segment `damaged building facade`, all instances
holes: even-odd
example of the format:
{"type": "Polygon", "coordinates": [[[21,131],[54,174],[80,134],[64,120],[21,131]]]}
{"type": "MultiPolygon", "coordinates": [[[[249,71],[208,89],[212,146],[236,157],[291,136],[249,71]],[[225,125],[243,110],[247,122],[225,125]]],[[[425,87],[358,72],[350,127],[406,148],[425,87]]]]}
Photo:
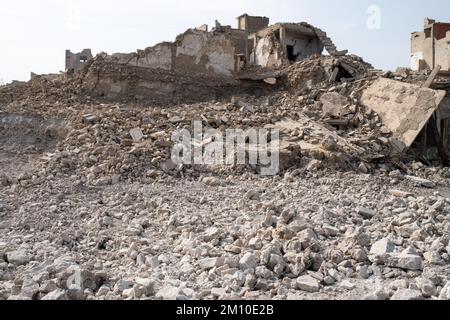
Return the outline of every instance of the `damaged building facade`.
{"type": "MultiPolygon", "coordinates": [[[[338,55],[346,52],[338,52],[336,48],[325,32],[306,23],[279,23],[269,27],[269,17],[252,16],[245,14],[237,18],[237,27],[223,25],[217,21],[211,30],[208,25],[190,29],[178,36],[174,42],[164,42],[133,53],[117,53],[110,55],[103,53],[90,60],[84,74],[88,90],[96,92],[100,95],[113,98],[130,95],[144,96],[153,95],[163,96],[186,90],[195,83],[205,83],[205,92],[214,87],[216,83],[228,82],[237,87],[241,85],[237,80],[242,71],[254,67],[268,68],[286,66],[314,55],[320,55],[325,48],[331,55],[338,55]],[[181,78],[187,85],[179,86],[181,78]]],[[[68,74],[82,69],[85,64],[84,53],[74,55],[68,51],[66,57],[68,74]]]]}
{"type": "MultiPolygon", "coordinates": [[[[232,78],[244,68],[253,66],[270,67],[281,66],[300,61],[310,56],[322,53],[325,48],[332,55],[346,53],[338,51],[325,32],[306,23],[278,23],[269,27],[269,18],[244,14],[237,18],[237,28],[221,25],[217,20],[214,28],[209,31],[208,25],[203,25],[197,28],[190,29],[178,36],[175,42],[166,42],[132,53],[118,53],[105,57],[108,61],[122,65],[127,65],[150,69],[156,69],[179,72],[186,72],[232,78]]],[[[89,49],[78,54],[74,54],[67,50],[66,55],[66,70],[70,73],[77,72],[88,59],[93,58],[89,49]]]]}
{"type": "MultiPolygon", "coordinates": [[[[82,87],[86,92],[109,99],[128,98],[139,100],[152,100],[164,103],[173,102],[175,97],[181,102],[219,99],[225,96],[258,91],[269,92],[283,88],[301,95],[324,83],[339,85],[364,80],[368,70],[376,71],[345,51],[339,51],[324,31],[307,23],[278,23],[271,25],[269,18],[244,14],[237,18],[237,27],[223,25],[217,21],[211,29],[207,24],[190,29],[178,36],[174,42],[164,42],[133,53],[99,54],[94,58],[85,60],[86,52],[74,55],[68,52],[67,59],[68,72],[78,72],[82,79],[82,87]],[[301,66],[319,57],[319,63],[306,69],[301,66]],[[326,50],[329,56],[321,55],[326,50]]],[[[383,77],[369,88],[364,88],[361,101],[362,105],[380,116],[386,129],[393,134],[392,143],[399,154],[416,150],[419,157],[430,159],[440,158],[444,164],[448,163],[449,148],[448,144],[450,109],[449,97],[450,82],[434,81],[445,73],[437,67],[447,70],[450,66],[445,59],[448,55],[441,44],[446,41],[450,24],[436,23],[432,20],[427,19],[424,33],[413,33],[413,59],[417,64],[417,69],[435,69],[430,75],[423,73],[423,83],[407,83],[406,77],[395,77],[389,81],[383,77]],[[429,41],[428,30],[433,35],[429,41]]],[[[339,126],[351,125],[352,121],[339,116],[342,110],[333,110],[337,106],[332,106],[334,116],[326,123],[339,126]]]]}
{"type": "Polygon", "coordinates": [[[439,66],[446,71],[450,71],[450,23],[443,23],[427,18],[424,20],[424,30],[421,32],[413,32],[411,38],[411,69],[416,71],[431,70],[439,66]]]}
{"type": "MultiPolygon", "coordinates": [[[[423,126],[417,126],[422,129],[414,144],[424,158],[433,158],[429,155],[435,150],[438,154],[444,164],[448,164],[449,153],[450,111],[450,82],[448,77],[450,74],[450,23],[435,22],[436,20],[424,18],[424,30],[421,32],[413,32],[411,36],[411,68],[413,71],[426,72],[432,71],[422,88],[427,89],[434,89],[440,96],[438,103],[433,106],[419,108],[427,120],[423,126]]],[[[409,126],[413,127],[418,115],[411,111],[415,109],[410,106],[410,110],[406,113],[407,117],[404,122],[409,124],[409,126]]],[[[385,121],[395,122],[398,117],[391,117],[392,118],[385,121]]]]}

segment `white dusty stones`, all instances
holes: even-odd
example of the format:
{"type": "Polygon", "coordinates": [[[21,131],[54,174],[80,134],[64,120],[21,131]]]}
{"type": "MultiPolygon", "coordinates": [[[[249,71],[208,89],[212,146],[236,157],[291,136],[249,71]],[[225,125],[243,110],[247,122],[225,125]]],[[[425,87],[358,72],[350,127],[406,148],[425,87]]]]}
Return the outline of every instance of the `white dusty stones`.
{"type": "Polygon", "coordinates": [[[406,178],[409,182],[410,181],[418,186],[420,186],[428,188],[435,188],[436,184],[433,182],[427,179],[425,179],[413,176],[408,176],[409,175],[405,176],[405,180],[406,178]]]}
{"type": "Polygon", "coordinates": [[[372,262],[380,264],[385,264],[388,266],[413,271],[421,270],[423,265],[423,260],[418,254],[414,248],[410,247],[403,251],[399,253],[395,252],[396,248],[395,244],[388,238],[385,238],[378,241],[371,246],[369,258],[372,262]]]}
{"type": "Polygon", "coordinates": [[[258,261],[257,257],[252,253],[248,252],[249,253],[244,254],[244,256],[240,259],[239,264],[240,269],[243,271],[256,269],[256,268],[258,261]]]}
{"type": "Polygon", "coordinates": [[[370,255],[377,257],[383,256],[389,253],[390,253],[394,252],[395,248],[395,246],[390,239],[386,238],[383,238],[372,245],[370,249],[370,255]]]}
{"type": "Polygon", "coordinates": [[[395,257],[397,260],[396,266],[403,269],[408,270],[414,271],[421,270],[422,268],[422,259],[416,252],[412,252],[408,249],[403,252],[395,257]]]}
{"type": "Polygon", "coordinates": [[[424,297],[432,297],[437,296],[437,289],[433,281],[430,280],[425,278],[418,278],[416,281],[418,287],[421,291],[424,297]]]}
{"type": "Polygon", "coordinates": [[[440,294],[439,297],[440,300],[450,300],[450,281],[447,281],[443,288],[442,289],[440,294]]]}
{"type": "Polygon", "coordinates": [[[424,298],[422,294],[419,290],[407,289],[399,289],[391,298],[391,300],[403,300],[401,301],[410,300],[424,300],[424,298]]]}
{"type": "Polygon", "coordinates": [[[296,284],[298,289],[304,291],[312,293],[317,292],[320,290],[320,285],[316,278],[311,277],[313,276],[306,275],[298,278],[297,277],[296,284]]]}
{"type": "Polygon", "coordinates": [[[141,129],[139,128],[134,128],[130,130],[130,135],[134,142],[140,142],[144,137],[144,135],[141,129]]]}
{"type": "Polygon", "coordinates": [[[57,289],[53,291],[44,296],[41,300],[67,300],[67,296],[64,290],[58,289],[57,289]]]}
{"type": "Polygon", "coordinates": [[[304,299],[340,298],[385,300],[391,297],[395,299],[435,299],[447,297],[448,239],[440,233],[449,228],[447,217],[450,203],[443,193],[420,194],[404,180],[395,189],[404,190],[408,195],[390,192],[390,177],[373,175],[322,173],[318,171],[295,179],[300,173],[289,173],[289,179],[251,177],[211,177],[221,185],[207,186],[202,179],[188,180],[162,176],[150,184],[134,184],[122,179],[115,185],[96,187],[81,195],[65,188],[66,181],[51,180],[59,189],[54,193],[43,187],[23,191],[27,202],[9,201],[10,197],[2,197],[10,208],[6,216],[9,226],[0,236],[0,299],[125,299],[129,300],[146,299],[286,299],[294,297],[304,299]],[[360,208],[376,208],[376,215],[369,220],[356,212],[360,208]],[[246,196],[249,190],[256,190],[260,197],[246,196]]]}
{"type": "Polygon", "coordinates": [[[359,207],[361,208],[358,208],[358,214],[362,216],[365,219],[371,219],[376,216],[377,212],[374,210],[367,208],[363,207],[359,207]]]}
{"type": "Polygon", "coordinates": [[[156,297],[166,300],[176,300],[180,293],[180,289],[174,286],[170,285],[167,285],[163,287],[156,293],[156,297]]]}
{"type": "Polygon", "coordinates": [[[8,262],[12,264],[17,266],[24,265],[30,262],[31,259],[27,252],[23,250],[16,250],[18,251],[7,252],[6,254],[6,258],[8,262]]]}

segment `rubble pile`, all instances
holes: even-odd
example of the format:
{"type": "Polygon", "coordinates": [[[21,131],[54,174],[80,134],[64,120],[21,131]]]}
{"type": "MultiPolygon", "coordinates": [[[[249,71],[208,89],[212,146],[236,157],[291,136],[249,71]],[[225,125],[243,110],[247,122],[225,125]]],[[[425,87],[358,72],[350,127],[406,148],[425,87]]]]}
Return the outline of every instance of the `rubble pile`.
{"type": "Polygon", "coordinates": [[[287,68],[288,76],[288,87],[296,92],[300,92],[318,84],[327,83],[344,82],[355,81],[369,77],[375,71],[371,65],[363,61],[360,57],[353,55],[347,55],[342,57],[328,56],[313,56],[300,62],[298,62],[287,68]]]}
{"type": "Polygon", "coordinates": [[[448,299],[449,219],[450,200],[447,187],[428,180],[405,176],[397,171],[387,175],[340,174],[335,171],[326,172],[310,168],[307,173],[291,172],[282,177],[264,178],[248,175],[224,179],[212,178],[201,181],[190,181],[165,177],[152,184],[119,184],[114,186],[82,188],[73,186],[69,179],[49,179],[39,187],[22,191],[20,200],[10,197],[15,193],[6,187],[2,189],[0,256],[0,299],[276,299],[444,299],[448,299]],[[70,277],[75,274],[83,280],[80,287],[70,277]]]}
{"type": "Polygon", "coordinates": [[[137,98],[135,93],[120,98],[101,94],[101,81],[90,82],[100,73],[135,82],[159,76],[159,72],[137,75],[137,69],[105,63],[100,56],[87,65],[78,77],[66,80],[63,76],[35,77],[31,82],[2,86],[0,93],[0,300],[133,299],[359,299],[389,300],[450,299],[449,257],[450,253],[450,169],[431,168],[394,152],[391,132],[378,115],[365,107],[361,101],[362,93],[381,77],[413,83],[428,77],[403,70],[383,75],[357,56],[341,56],[314,56],[285,68],[253,74],[252,79],[238,79],[223,84],[200,82],[199,92],[194,91],[195,80],[167,72],[167,84],[179,81],[186,92],[170,91],[160,99],[137,98]],[[280,129],[282,169],[274,178],[257,176],[258,166],[220,166],[176,165],[171,161],[172,134],[179,129],[193,129],[193,121],[200,121],[204,127],[221,130],[259,128],[280,129]],[[211,95],[207,91],[216,85],[218,90],[211,95]],[[234,92],[236,81],[243,86],[234,92]],[[192,100],[182,98],[187,91],[192,100]]]}

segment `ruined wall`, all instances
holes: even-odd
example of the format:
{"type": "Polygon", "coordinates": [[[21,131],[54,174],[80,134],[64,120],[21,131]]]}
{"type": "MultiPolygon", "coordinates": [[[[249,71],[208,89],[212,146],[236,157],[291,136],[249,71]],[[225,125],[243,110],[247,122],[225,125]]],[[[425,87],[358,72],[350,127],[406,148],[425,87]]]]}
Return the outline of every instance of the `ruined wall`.
{"type": "Polygon", "coordinates": [[[450,40],[450,36],[447,36],[450,30],[450,24],[442,23],[436,23],[432,25],[426,25],[424,32],[413,32],[411,38],[411,67],[413,70],[420,71],[426,69],[432,69],[439,64],[443,70],[450,70],[450,48],[449,44],[450,40]]]}
{"type": "Polygon", "coordinates": [[[450,32],[448,32],[445,37],[439,40],[437,40],[435,44],[436,64],[441,66],[443,70],[450,70],[450,32]]]}
{"type": "Polygon", "coordinates": [[[269,26],[270,21],[268,17],[260,17],[254,16],[244,15],[238,18],[238,28],[247,31],[249,35],[250,34],[255,33],[269,26]]]}
{"type": "Polygon", "coordinates": [[[278,34],[278,29],[275,32],[271,33],[266,36],[261,38],[257,38],[255,46],[252,51],[250,63],[254,65],[270,68],[280,66],[284,64],[288,64],[289,62],[287,55],[287,46],[294,46],[294,53],[297,57],[297,61],[299,61],[316,54],[320,54],[324,51],[324,46],[318,38],[313,38],[299,34],[290,32],[286,32],[284,36],[284,49],[281,43],[278,34]]]}
{"type": "Polygon", "coordinates": [[[261,38],[256,41],[256,45],[253,51],[251,59],[251,64],[268,68],[273,67],[280,66],[284,63],[287,62],[284,56],[284,53],[278,40],[274,35],[261,38]]]}
{"type": "Polygon", "coordinates": [[[73,53],[69,50],[66,50],[65,65],[65,71],[69,73],[75,73],[79,71],[88,60],[93,58],[92,54],[91,49],[84,49],[82,52],[78,53],[73,53]]]}
{"type": "Polygon", "coordinates": [[[231,36],[231,41],[236,50],[236,54],[246,54],[246,53],[251,51],[251,46],[249,46],[248,36],[246,32],[247,31],[242,30],[232,29],[231,31],[230,38],[231,36]]]}
{"type": "Polygon", "coordinates": [[[245,47],[246,43],[243,39],[242,32],[229,34],[223,33],[211,33],[203,31],[193,30],[189,30],[178,37],[174,43],[165,42],[139,51],[135,53],[118,53],[105,57],[106,61],[117,64],[143,68],[181,72],[206,74],[214,76],[227,77],[232,77],[235,71],[235,54],[240,52],[245,53],[245,47]]]}
{"type": "Polygon", "coordinates": [[[190,30],[178,38],[175,45],[176,47],[175,57],[173,63],[173,70],[180,71],[200,73],[229,77],[233,76],[235,69],[235,57],[236,51],[230,36],[224,33],[210,33],[190,30]]]}
{"type": "Polygon", "coordinates": [[[427,37],[425,32],[416,32],[412,34],[411,43],[411,69],[418,71],[426,69],[433,69],[433,37],[427,37]]]}
{"type": "Polygon", "coordinates": [[[425,68],[430,68],[426,61],[424,51],[425,32],[416,32],[412,34],[411,39],[411,69],[417,71],[422,70],[425,68]]]}
{"type": "Polygon", "coordinates": [[[135,53],[124,54],[120,53],[114,54],[108,57],[108,60],[115,63],[153,69],[172,70],[172,58],[173,44],[169,43],[162,43],[157,45],[135,53]]]}
{"type": "Polygon", "coordinates": [[[324,49],[323,45],[318,38],[311,39],[311,38],[292,33],[291,34],[288,30],[285,35],[285,45],[289,45],[294,47],[294,55],[297,55],[297,61],[304,59],[312,55],[316,54],[320,54],[324,49]]]}
{"type": "Polygon", "coordinates": [[[154,69],[118,64],[110,61],[105,54],[98,56],[84,69],[79,78],[83,92],[95,97],[99,97],[108,100],[142,101],[154,105],[159,105],[201,102],[252,92],[272,92],[276,87],[264,83],[239,81],[232,78],[212,76],[205,74],[197,74],[159,69],[154,69]]]}
{"type": "Polygon", "coordinates": [[[172,43],[165,42],[135,53],[124,54],[120,53],[111,55],[103,54],[98,55],[84,70],[82,76],[83,88],[87,91],[109,99],[126,98],[145,99],[150,98],[158,102],[173,101],[177,99],[189,101],[214,98],[223,93],[223,88],[232,87],[234,91],[241,84],[234,80],[237,55],[241,51],[245,54],[246,40],[246,32],[239,30],[233,30],[209,32],[190,29],[180,36],[172,43]]]}

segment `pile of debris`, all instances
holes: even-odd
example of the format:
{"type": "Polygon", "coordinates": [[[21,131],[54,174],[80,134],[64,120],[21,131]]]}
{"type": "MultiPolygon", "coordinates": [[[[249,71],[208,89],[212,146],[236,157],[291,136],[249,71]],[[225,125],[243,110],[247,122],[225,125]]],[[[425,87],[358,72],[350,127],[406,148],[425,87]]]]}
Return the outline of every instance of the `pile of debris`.
{"type": "MultiPolygon", "coordinates": [[[[57,130],[68,134],[60,139],[54,151],[45,153],[36,169],[24,177],[35,177],[33,181],[22,181],[22,185],[37,184],[50,174],[56,176],[61,174],[77,177],[76,182],[82,184],[104,185],[124,181],[151,181],[163,174],[198,177],[204,174],[240,174],[246,170],[258,172],[259,166],[206,166],[176,165],[171,161],[172,135],[177,130],[186,128],[191,129],[194,121],[201,121],[204,127],[218,129],[225,133],[228,128],[248,129],[253,128],[279,129],[281,133],[280,142],[282,172],[288,169],[317,167],[368,172],[398,168],[400,160],[407,159],[398,147],[401,136],[396,135],[395,128],[386,126],[390,119],[378,114],[361,101],[363,94],[379,81],[390,81],[379,77],[379,73],[357,56],[314,56],[287,68],[253,75],[261,79],[276,78],[277,85],[260,97],[241,95],[204,102],[185,104],[176,104],[170,107],[152,106],[152,100],[144,108],[141,103],[99,103],[92,97],[80,94],[91,83],[82,81],[92,78],[85,73],[94,73],[95,68],[106,65],[95,60],[87,64],[82,74],[77,78],[70,80],[55,77],[51,79],[37,78],[25,85],[2,87],[2,99],[9,97],[14,100],[4,106],[4,111],[10,114],[14,111],[46,119],[64,119],[65,130],[57,130]]],[[[124,77],[123,70],[132,70],[128,67],[117,73],[124,77]]],[[[408,141],[410,146],[415,136],[411,136],[408,141]]],[[[205,99],[199,92],[199,101],[205,99]]],[[[132,78],[136,75],[132,73],[128,77],[132,78]]]]}

